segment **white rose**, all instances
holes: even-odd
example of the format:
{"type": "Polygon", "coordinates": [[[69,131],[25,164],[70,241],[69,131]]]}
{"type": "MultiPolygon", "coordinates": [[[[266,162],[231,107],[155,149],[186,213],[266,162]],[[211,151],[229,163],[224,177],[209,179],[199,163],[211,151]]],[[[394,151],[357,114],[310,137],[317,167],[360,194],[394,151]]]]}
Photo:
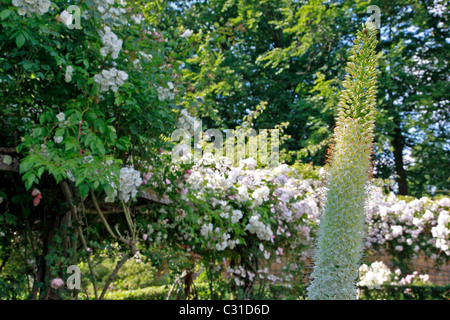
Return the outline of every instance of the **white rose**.
{"type": "Polygon", "coordinates": [[[23,16],[28,12],[22,7],[18,9],[18,14],[22,16],[23,16]]]}
{"type": "Polygon", "coordinates": [[[181,35],[181,37],[186,39],[190,37],[192,34],[193,33],[192,30],[188,29],[184,30],[186,31],[181,35]]]}
{"type": "Polygon", "coordinates": [[[38,8],[39,12],[41,15],[45,13],[49,10],[50,4],[51,4],[49,0],[38,0],[38,8]]]}
{"type": "Polygon", "coordinates": [[[59,16],[62,23],[67,26],[71,24],[72,24],[73,19],[73,15],[68,12],[65,9],[59,16]]]}
{"type": "Polygon", "coordinates": [[[7,165],[11,165],[12,161],[12,157],[8,155],[4,155],[3,158],[3,163],[7,165]]]}

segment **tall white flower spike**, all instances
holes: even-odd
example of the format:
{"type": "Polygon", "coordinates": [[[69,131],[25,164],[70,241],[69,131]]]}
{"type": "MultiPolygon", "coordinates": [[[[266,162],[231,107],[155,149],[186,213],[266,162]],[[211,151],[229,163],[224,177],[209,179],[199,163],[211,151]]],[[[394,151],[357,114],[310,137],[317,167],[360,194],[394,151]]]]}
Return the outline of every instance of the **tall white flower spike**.
{"type": "Polygon", "coordinates": [[[325,201],[318,234],[315,256],[314,270],[311,276],[312,281],[308,289],[308,296],[310,300],[345,299],[357,299],[356,283],[364,244],[365,230],[365,211],[368,186],[371,173],[371,161],[376,95],[376,72],[378,55],[375,51],[376,43],[376,30],[373,25],[367,24],[362,31],[358,31],[356,39],[350,51],[351,55],[346,70],[348,74],[343,83],[344,89],[341,93],[338,108],[338,116],[329,158],[325,173],[325,201]]]}

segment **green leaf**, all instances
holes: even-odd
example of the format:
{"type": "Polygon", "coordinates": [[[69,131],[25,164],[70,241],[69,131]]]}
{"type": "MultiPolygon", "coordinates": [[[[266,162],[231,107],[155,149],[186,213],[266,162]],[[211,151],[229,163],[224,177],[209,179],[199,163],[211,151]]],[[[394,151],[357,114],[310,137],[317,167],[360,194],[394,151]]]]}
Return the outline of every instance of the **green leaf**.
{"type": "Polygon", "coordinates": [[[60,136],[64,136],[65,130],[66,129],[58,129],[57,131],[56,129],[55,135],[56,137],[60,136]]]}
{"type": "Polygon", "coordinates": [[[91,121],[97,119],[97,114],[94,112],[88,112],[86,115],[86,119],[91,121]]]}
{"type": "Polygon", "coordinates": [[[39,128],[34,128],[32,134],[33,137],[36,138],[40,136],[41,136],[43,130],[41,129],[43,128],[37,127],[39,128]]]}
{"type": "Polygon", "coordinates": [[[120,104],[121,104],[123,100],[122,96],[121,96],[118,94],[116,94],[115,101],[115,105],[120,106],[120,104]]]}
{"type": "Polygon", "coordinates": [[[104,123],[99,123],[98,128],[101,134],[104,134],[106,129],[106,125],[105,127],[104,123]]]}
{"type": "Polygon", "coordinates": [[[16,38],[16,44],[18,48],[20,48],[24,45],[26,40],[24,35],[21,32],[16,38]]]}
{"type": "Polygon", "coordinates": [[[3,20],[4,20],[8,17],[9,17],[11,12],[9,11],[11,10],[5,9],[7,10],[3,10],[0,14],[0,18],[3,20]]]}
{"type": "Polygon", "coordinates": [[[27,70],[31,69],[34,65],[33,62],[32,62],[28,60],[25,60],[19,64],[22,64],[25,69],[27,70]]]}
{"type": "Polygon", "coordinates": [[[81,197],[84,198],[89,192],[89,185],[85,184],[82,184],[79,189],[81,197]]]}
{"type": "Polygon", "coordinates": [[[14,215],[10,213],[5,213],[5,222],[10,225],[15,226],[16,226],[17,221],[17,217],[14,215]]]}
{"type": "Polygon", "coordinates": [[[85,178],[82,176],[81,176],[77,178],[76,181],[75,186],[78,186],[84,182],[85,178]]]}
{"type": "Polygon", "coordinates": [[[104,156],[106,152],[105,148],[104,147],[101,143],[97,143],[96,145],[97,149],[100,153],[100,154],[104,156]]]}
{"type": "Polygon", "coordinates": [[[37,181],[37,178],[33,172],[29,172],[29,174],[27,175],[24,175],[25,183],[25,186],[27,190],[31,189],[32,186],[35,180],[37,181]],[[25,177],[26,176],[26,179],[25,177]]]}
{"type": "Polygon", "coordinates": [[[72,149],[75,149],[75,145],[71,142],[67,142],[65,145],[65,151],[68,151],[72,149]]]}
{"type": "Polygon", "coordinates": [[[34,162],[32,158],[30,157],[26,157],[20,164],[20,173],[25,173],[29,171],[34,165],[34,162]]]}
{"type": "Polygon", "coordinates": [[[41,167],[38,169],[37,176],[40,178],[45,170],[45,167],[41,167]]]}

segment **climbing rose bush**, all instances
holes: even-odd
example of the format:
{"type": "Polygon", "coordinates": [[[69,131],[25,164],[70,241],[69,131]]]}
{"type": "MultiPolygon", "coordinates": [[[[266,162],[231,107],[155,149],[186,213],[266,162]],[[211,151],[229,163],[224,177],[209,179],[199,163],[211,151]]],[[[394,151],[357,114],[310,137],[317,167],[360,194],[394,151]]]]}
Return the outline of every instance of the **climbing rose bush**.
{"type": "Polygon", "coordinates": [[[231,276],[227,281],[232,281],[238,286],[251,286],[257,279],[266,279],[273,284],[278,283],[289,287],[292,283],[293,275],[302,271],[308,254],[307,250],[318,222],[319,209],[317,205],[319,193],[319,181],[301,179],[294,169],[284,164],[272,169],[258,168],[255,160],[250,158],[241,161],[239,166],[234,167],[226,156],[216,160],[211,155],[205,154],[201,160],[186,172],[183,183],[159,180],[161,176],[156,172],[151,176],[147,184],[156,186],[166,184],[165,194],[169,200],[174,200],[174,205],[158,209],[158,219],[149,225],[145,234],[146,242],[163,246],[168,240],[184,245],[187,251],[203,257],[208,262],[213,251],[215,258],[214,272],[226,272],[231,276]],[[283,261],[284,270],[281,275],[271,274],[266,267],[271,263],[283,261]],[[180,198],[176,196],[172,199],[169,194],[175,189],[184,195],[180,198]],[[182,208],[179,199],[189,202],[192,206],[182,208]]]}
{"type": "Polygon", "coordinates": [[[385,195],[380,187],[374,187],[370,194],[370,200],[366,218],[368,229],[365,244],[365,250],[377,252],[381,254],[389,253],[394,257],[400,257],[407,261],[422,253],[439,263],[447,262],[450,254],[449,247],[450,222],[449,213],[450,199],[446,197],[436,200],[426,197],[418,199],[410,197],[401,198],[396,196],[392,193],[385,195]]]}

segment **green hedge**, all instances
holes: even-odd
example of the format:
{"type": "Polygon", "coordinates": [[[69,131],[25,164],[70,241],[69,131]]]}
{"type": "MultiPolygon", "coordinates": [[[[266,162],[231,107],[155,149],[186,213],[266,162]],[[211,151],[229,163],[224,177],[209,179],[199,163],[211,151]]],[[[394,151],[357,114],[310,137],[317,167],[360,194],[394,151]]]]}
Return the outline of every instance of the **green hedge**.
{"type": "MultiPolygon", "coordinates": [[[[379,289],[370,289],[366,287],[360,287],[360,300],[450,300],[450,285],[445,286],[383,286],[379,289]]],[[[106,299],[111,300],[165,300],[170,289],[170,286],[166,285],[164,286],[153,286],[141,289],[122,291],[112,291],[106,294],[106,299]]],[[[207,287],[202,285],[196,286],[200,299],[207,297],[207,287]]],[[[281,295],[275,295],[270,298],[281,299],[294,299],[292,294],[285,297],[281,295]]]]}
{"type": "Polygon", "coordinates": [[[450,285],[442,286],[434,286],[429,285],[425,286],[395,286],[387,285],[382,287],[379,289],[370,289],[366,287],[361,287],[360,295],[359,300],[377,300],[379,299],[384,300],[450,300],[450,285]]]}
{"type": "MultiPolygon", "coordinates": [[[[169,291],[172,285],[164,285],[162,286],[152,286],[145,288],[133,290],[123,290],[111,291],[106,294],[105,299],[110,300],[166,300],[169,291]]],[[[206,285],[202,284],[196,285],[196,289],[200,300],[207,296],[207,292],[208,290],[206,285]]]]}
{"type": "Polygon", "coordinates": [[[152,286],[150,287],[133,290],[112,291],[106,294],[105,299],[110,300],[165,300],[167,296],[169,290],[168,286],[152,286]]]}

